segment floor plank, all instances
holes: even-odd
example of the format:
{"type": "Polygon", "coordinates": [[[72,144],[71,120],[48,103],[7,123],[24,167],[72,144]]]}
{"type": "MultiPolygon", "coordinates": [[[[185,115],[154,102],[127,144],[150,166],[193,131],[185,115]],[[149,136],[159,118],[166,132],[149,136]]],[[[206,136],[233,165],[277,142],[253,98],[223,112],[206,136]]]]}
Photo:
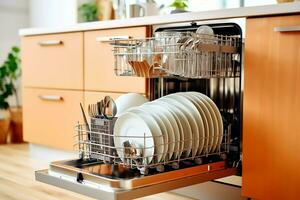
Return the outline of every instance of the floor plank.
{"type": "MultiPolygon", "coordinates": [[[[92,199],[75,193],[52,186],[38,182],[34,180],[34,171],[38,169],[44,169],[48,164],[47,159],[36,158],[30,154],[29,144],[11,144],[9,145],[0,145],[0,199],[3,200],[72,200],[92,200],[92,199]]],[[[190,200],[192,199],[169,193],[163,193],[142,198],[138,199],[140,200],[190,200]]]]}

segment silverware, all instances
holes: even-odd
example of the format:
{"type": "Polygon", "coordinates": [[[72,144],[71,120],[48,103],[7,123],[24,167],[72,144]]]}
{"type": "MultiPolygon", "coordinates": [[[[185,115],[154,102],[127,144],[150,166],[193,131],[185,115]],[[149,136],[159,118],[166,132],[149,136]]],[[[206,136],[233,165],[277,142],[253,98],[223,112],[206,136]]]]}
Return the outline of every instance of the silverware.
{"type": "Polygon", "coordinates": [[[99,116],[100,115],[102,114],[98,112],[98,108],[97,104],[89,104],[88,106],[88,110],[89,116],[94,118],[99,116]]]}
{"type": "Polygon", "coordinates": [[[109,96],[105,96],[101,101],[99,101],[95,104],[89,104],[88,106],[88,110],[89,116],[93,118],[104,117],[107,119],[111,119],[114,118],[117,112],[117,107],[113,99],[109,96]]]}
{"type": "Polygon", "coordinates": [[[100,101],[101,102],[97,102],[97,109],[98,115],[102,116],[103,115],[102,112],[101,107],[102,109],[102,102],[100,101]]]}
{"type": "Polygon", "coordinates": [[[117,107],[113,99],[109,96],[105,96],[104,101],[103,99],[104,104],[104,108],[103,112],[104,111],[103,115],[108,119],[114,118],[117,112],[117,107]]]}

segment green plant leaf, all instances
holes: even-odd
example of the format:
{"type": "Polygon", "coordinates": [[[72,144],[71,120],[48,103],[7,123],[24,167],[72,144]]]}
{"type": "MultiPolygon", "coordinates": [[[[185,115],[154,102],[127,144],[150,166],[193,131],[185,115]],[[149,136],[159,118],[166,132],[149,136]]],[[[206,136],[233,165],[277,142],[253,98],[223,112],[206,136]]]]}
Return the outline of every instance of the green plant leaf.
{"type": "Polygon", "coordinates": [[[15,46],[13,48],[12,46],[12,51],[16,53],[19,53],[20,52],[20,48],[15,46]]]}
{"type": "Polygon", "coordinates": [[[0,68],[0,78],[2,79],[6,77],[7,75],[7,68],[4,64],[3,67],[0,68]]]}
{"type": "Polygon", "coordinates": [[[1,100],[0,98],[0,109],[7,109],[9,106],[8,102],[4,100],[1,100]]]}
{"type": "Polygon", "coordinates": [[[170,5],[168,6],[170,7],[174,7],[172,8],[179,9],[183,10],[187,8],[188,8],[187,1],[188,0],[174,0],[174,2],[170,5]]]}
{"type": "Polygon", "coordinates": [[[86,3],[81,5],[78,9],[79,14],[80,16],[83,20],[88,22],[89,21],[94,21],[98,20],[99,10],[97,4],[94,2],[90,3],[86,3]]]}
{"type": "Polygon", "coordinates": [[[12,47],[10,52],[8,54],[6,59],[0,68],[0,108],[5,109],[9,107],[7,100],[8,97],[14,94],[15,88],[15,80],[19,77],[21,73],[20,64],[21,61],[19,55],[20,49],[17,47],[12,47]]]}
{"type": "Polygon", "coordinates": [[[8,56],[8,61],[15,60],[15,55],[14,57],[13,53],[9,53],[8,56]]]}
{"type": "Polygon", "coordinates": [[[18,65],[15,60],[11,60],[8,66],[9,71],[12,73],[13,73],[18,69],[18,65]]]}

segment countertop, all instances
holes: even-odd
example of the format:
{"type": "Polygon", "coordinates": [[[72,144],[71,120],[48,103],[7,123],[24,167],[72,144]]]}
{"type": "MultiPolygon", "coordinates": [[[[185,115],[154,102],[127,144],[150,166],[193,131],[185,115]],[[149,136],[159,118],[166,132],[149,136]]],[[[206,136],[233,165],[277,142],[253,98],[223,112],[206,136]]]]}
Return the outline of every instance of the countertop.
{"type": "Polygon", "coordinates": [[[284,14],[291,14],[300,13],[300,2],[294,2],[288,3],[269,5],[261,6],[246,7],[226,9],[213,10],[209,11],[193,12],[182,13],[178,14],[154,16],[143,17],[127,19],[117,20],[102,21],[96,22],[80,23],[68,26],[45,28],[37,28],[19,29],[19,36],[25,36],[46,34],[71,32],[92,30],[96,30],[114,28],[127,27],[147,25],[154,25],[175,23],[196,21],[213,20],[221,19],[238,18],[247,17],[264,16],[284,14]]]}

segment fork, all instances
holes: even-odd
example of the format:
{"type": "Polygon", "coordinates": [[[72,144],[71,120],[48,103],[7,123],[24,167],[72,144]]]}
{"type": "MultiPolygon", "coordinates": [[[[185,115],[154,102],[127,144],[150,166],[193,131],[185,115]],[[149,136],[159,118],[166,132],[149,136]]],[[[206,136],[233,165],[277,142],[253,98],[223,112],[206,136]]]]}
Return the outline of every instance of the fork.
{"type": "Polygon", "coordinates": [[[100,115],[100,113],[98,113],[98,108],[97,104],[89,104],[88,107],[88,112],[91,118],[92,117],[94,118],[100,115]]]}

